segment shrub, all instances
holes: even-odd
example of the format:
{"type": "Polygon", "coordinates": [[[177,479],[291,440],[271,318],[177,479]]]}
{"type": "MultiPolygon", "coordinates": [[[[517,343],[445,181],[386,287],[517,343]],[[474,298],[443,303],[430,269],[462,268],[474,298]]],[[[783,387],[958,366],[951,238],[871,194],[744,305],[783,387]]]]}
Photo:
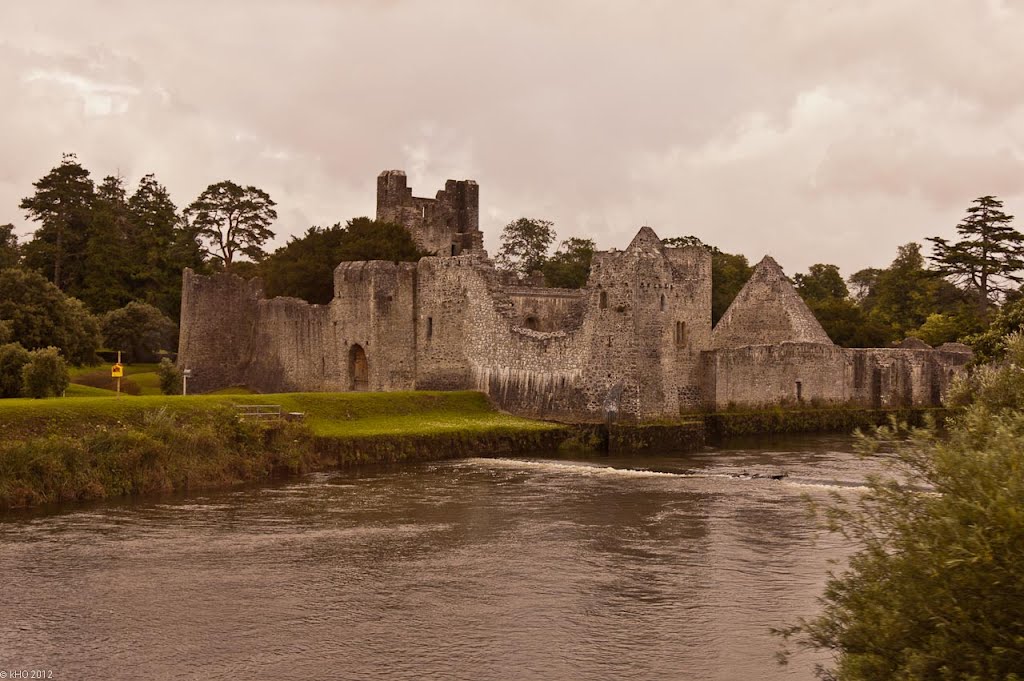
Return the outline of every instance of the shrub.
{"type": "Polygon", "coordinates": [[[803,646],[835,654],[835,669],[821,670],[821,677],[843,681],[990,679],[1018,680],[1024,667],[1024,489],[1024,468],[1021,464],[1021,444],[1024,438],[1024,339],[1019,334],[1000,341],[1007,358],[1001,365],[986,367],[957,386],[956,397],[966,407],[943,434],[935,426],[909,431],[901,427],[882,428],[864,440],[865,451],[891,461],[892,475],[869,480],[868,491],[856,498],[837,496],[826,510],[829,528],[859,545],[845,572],[831,575],[826,584],[821,615],[779,632],[803,646]]]}
{"type": "Polygon", "coordinates": [[[22,392],[23,379],[22,374],[23,367],[29,362],[29,352],[17,343],[0,344],[0,397],[7,398],[19,397],[22,392]]]}
{"type": "Polygon", "coordinates": [[[181,374],[176,365],[167,358],[163,358],[159,364],[158,371],[161,392],[166,395],[177,395],[182,393],[182,379],[181,374]]]}
{"type": "Polygon", "coordinates": [[[69,374],[67,365],[57,349],[52,347],[29,352],[29,361],[22,367],[22,391],[24,396],[38,399],[53,396],[61,396],[69,384],[69,374]]]}
{"type": "Polygon", "coordinates": [[[106,313],[102,318],[102,331],[105,345],[109,348],[125,351],[127,363],[156,361],[158,351],[172,347],[175,343],[177,328],[173,321],[151,305],[133,301],[122,308],[106,313]]]}

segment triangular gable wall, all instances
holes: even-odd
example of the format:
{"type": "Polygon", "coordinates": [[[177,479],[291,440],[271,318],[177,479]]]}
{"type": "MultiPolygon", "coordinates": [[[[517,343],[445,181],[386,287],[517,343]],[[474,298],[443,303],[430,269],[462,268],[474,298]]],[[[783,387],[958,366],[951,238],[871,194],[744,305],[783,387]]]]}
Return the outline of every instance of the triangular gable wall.
{"type": "Polygon", "coordinates": [[[816,343],[833,345],[827,334],[786,277],[781,268],[771,257],[766,256],[755,269],[751,277],[715,327],[712,336],[712,346],[716,349],[790,342],[816,343]]]}

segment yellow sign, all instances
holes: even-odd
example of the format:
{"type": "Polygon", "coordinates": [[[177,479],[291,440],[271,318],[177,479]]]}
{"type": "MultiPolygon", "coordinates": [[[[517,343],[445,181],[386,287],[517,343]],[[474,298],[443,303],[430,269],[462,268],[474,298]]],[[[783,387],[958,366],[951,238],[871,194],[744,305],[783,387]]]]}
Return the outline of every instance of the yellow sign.
{"type": "Polygon", "coordinates": [[[112,366],[111,373],[112,378],[119,378],[123,377],[123,373],[124,369],[122,364],[119,363],[112,366]]]}

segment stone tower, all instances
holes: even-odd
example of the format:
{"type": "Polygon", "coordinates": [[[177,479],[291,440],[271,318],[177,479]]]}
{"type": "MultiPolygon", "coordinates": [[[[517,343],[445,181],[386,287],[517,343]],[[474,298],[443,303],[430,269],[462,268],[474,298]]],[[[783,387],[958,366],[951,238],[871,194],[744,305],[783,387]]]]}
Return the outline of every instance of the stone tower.
{"type": "Polygon", "coordinates": [[[376,220],[401,224],[407,229],[420,249],[437,256],[455,256],[465,252],[483,250],[483,236],[479,228],[479,187],[474,180],[447,180],[444,189],[438,191],[434,199],[414,197],[407,183],[406,173],[400,170],[387,170],[378,175],[376,220]]]}

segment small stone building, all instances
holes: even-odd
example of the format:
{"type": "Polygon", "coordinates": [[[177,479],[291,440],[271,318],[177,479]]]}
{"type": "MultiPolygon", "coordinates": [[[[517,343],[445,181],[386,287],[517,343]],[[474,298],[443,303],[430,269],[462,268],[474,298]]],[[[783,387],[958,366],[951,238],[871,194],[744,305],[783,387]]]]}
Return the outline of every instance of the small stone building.
{"type": "Polygon", "coordinates": [[[179,365],[193,371],[190,387],[200,392],[241,384],[263,392],[375,390],[482,390],[506,411],[529,416],[579,421],[627,420],[636,421],[670,418],[687,411],[785,403],[846,404],[880,407],[939,405],[951,380],[971,358],[966,346],[845,349],[834,345],[773,259],[766,256],[716,327],[711,326],[711,256],[701,247],[669,248],[649,227],[642,227],[625,250],[596,252],[586,287],[578,290],[525,285],[498,272],[482,247],[476,182],[449,180],[434,200],[413,197],[401,171],[386,171],[379,176],[377,218],[404,224],[421,248],[435,254],[412,264],[377,261],[340,263],[334,273],[335,298],[326,306],[289,298],[264,298],[260,282],[222,274],[207,277],[184,271],[179,365]]]}

